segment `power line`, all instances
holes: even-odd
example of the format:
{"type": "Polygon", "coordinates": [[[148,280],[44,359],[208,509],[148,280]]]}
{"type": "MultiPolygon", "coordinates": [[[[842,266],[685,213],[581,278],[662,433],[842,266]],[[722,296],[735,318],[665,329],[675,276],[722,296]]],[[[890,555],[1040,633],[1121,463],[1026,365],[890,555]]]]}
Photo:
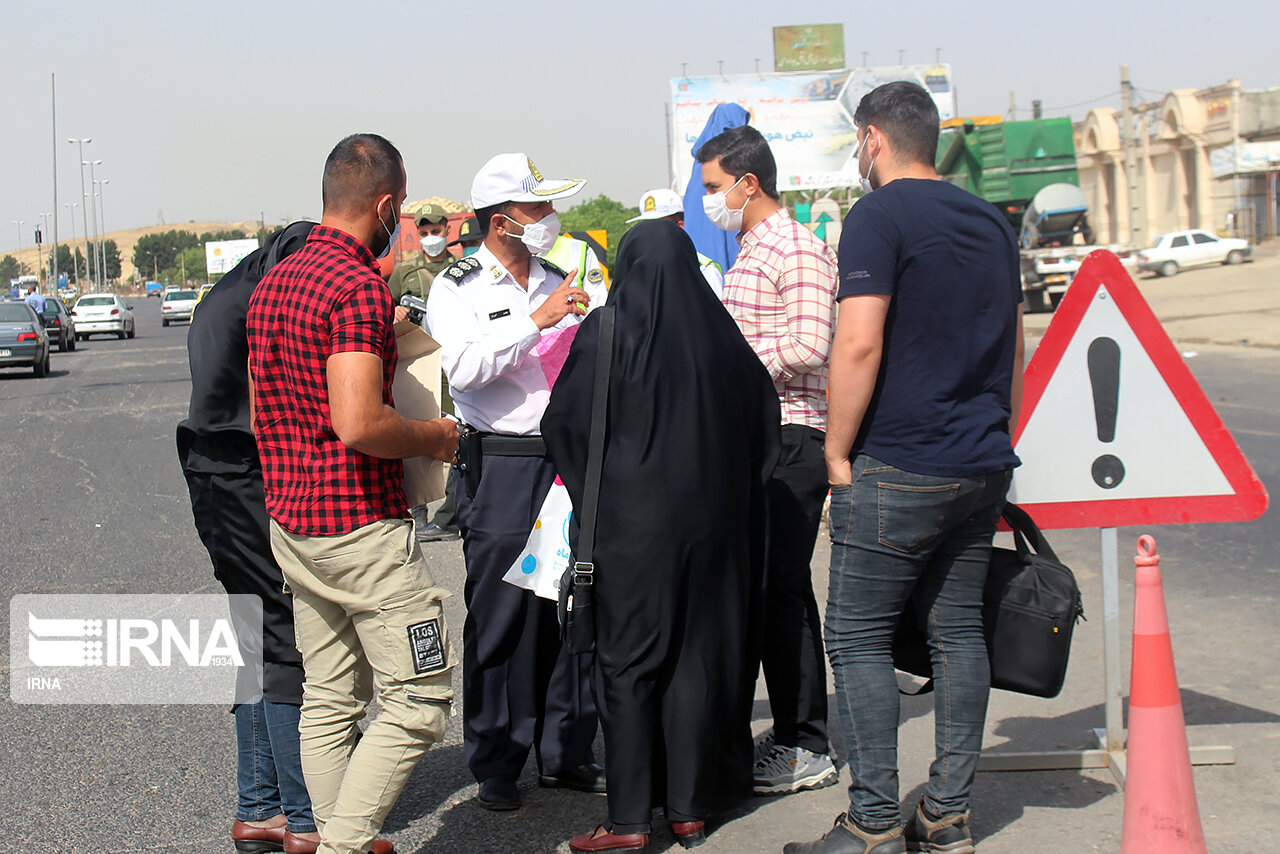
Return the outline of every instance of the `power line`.
{"type": "Polygon", "coordinates": [[[1045,111],[1059,111],[1087,105],[1119,96],[1121,93],[1117,91],[1076,103],[1061,106],[1045,107],[1045,111]]]}

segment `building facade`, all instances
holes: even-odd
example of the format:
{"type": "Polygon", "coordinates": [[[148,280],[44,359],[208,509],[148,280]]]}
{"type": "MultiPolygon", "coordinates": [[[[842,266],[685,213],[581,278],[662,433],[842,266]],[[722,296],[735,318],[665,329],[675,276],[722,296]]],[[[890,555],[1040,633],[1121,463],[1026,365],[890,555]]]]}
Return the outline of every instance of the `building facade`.
{"type": "Polygon", "coordinates": [[[1086,194],[1097,241],[1149,244],[1155,234],[1198,227],[1222,235],[1243,236],[1255,241],[1275,234],[1274,170],[1245,156],[1245,149],[1257,151],[1256,141],[1267,137],[1254,116],[1269,114],[1255,107],[1280,97],[1280,90],[1244,93],[1238,79],[1202,90],[1181,89],[1171,91],[1158,101],[1135,106],[1134,175],[1127,172],[1122,113],[1112,108],[1093,109],[1075,127],[1080,186],[1086,194]],[[1131,185],[1136,189],[1136,212],[1131,204],[1131,185]]]}

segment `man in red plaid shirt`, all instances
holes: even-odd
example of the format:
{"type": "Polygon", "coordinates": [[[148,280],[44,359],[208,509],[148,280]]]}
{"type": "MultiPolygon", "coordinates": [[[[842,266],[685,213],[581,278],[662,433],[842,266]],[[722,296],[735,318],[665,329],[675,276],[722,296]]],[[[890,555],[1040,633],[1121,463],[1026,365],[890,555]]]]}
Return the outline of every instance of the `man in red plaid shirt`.
{"type": "Polygon", "coordinates": [[[456,661],[439,601],[449,594],[435,584],[415,539],[403,487],[403,458],[425,454],[450,460],[459,441],[456,426],[450,419],[410,420],[395,412],[390,389],[397,359],[390,294],[376,263],[392,246],[407,185],[402,158],[388,140],[368,133],[342,139],[326,160],[323,181],[324,215],[301,249],[272,269],[253,293],[247,317],[255,433],[262,460],[273,551],[294,597],[296,635],[305,670],[300,732],[303,770],[320,839],[296,838],[288,851],[350,854],[391,852],[390,842],[373,839],[420,756],[444,735],[452,699],[451,672],[456,661]],[[358,727],[376,684],[381,712],[357,746],[358,727]]]}
{"type": "Polygon", "coordinates": [[[826,422],[826,379],[835,308],[837,261],[835,252],[801,224],[794,222],[780,201],[775,160],[764,137],[751,126],[739,126],[710,139],[697,151],[705,189],[704,208],[711,222],[728,231],[740,233],[741,252],[725,277],[723,302],[772,377],[781,402],[783,452],[769,483],[770,518],[765,621],[762,662],[774,723],[772,732],[757,740],[753,787],[757,794],[777,794],[832,785],[838,780],[828,742],[825,665],[817,606],[811,582],[810,565],[827,490],[826,468],[823,451],[826,422]]]}

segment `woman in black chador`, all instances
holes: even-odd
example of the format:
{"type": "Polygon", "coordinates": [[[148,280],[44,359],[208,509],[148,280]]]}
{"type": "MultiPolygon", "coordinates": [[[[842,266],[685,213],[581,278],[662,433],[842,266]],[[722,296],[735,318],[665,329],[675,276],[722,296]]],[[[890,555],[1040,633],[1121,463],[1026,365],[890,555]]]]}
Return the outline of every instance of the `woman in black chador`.
{"type": "MultiPolygon", "coordinates": [[[[594,551],[597,641],[594,689],[605,737],[609,823],[571,841],[572,851],[648,850],[651,809],[663,806],[677,838],[688,848],[704,839],[704,819],[723,813],[750,793],[752,765],[750,714],[757,668],[764,549],[765,483],[780,453],[778,396],[766,371],[701,275],[692,242],[674,223],[653,220],[636,225],[621,242],[609,302],[616,312],[605,448],[594,551]]],[[[595,312],[582,323],[541,424],[546,446],[579,514],[584,489],[595,360],[601,318],[595,312]]]]}

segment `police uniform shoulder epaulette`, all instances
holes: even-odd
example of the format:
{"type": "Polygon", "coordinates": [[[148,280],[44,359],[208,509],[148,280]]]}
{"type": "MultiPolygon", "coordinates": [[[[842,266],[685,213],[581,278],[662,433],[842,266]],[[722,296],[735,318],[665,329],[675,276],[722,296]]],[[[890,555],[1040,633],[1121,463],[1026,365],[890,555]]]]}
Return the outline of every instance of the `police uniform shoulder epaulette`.
{"type": "Polygon", "coordinates": [[[569,273],[554,263],[541,256],[535,256],[545,269],[560,276],[562,278],[567,278],[568,274],[569,273]]]}
{"type": "Polygon", "coordinates": [[[457,260],[441,271],[441,275],[445,276],[452,280],[455,284],[460,284],[465,277],[471,273],[481,269],[481,264],[479,260],[472,256],[468,256],[457,260]]]}

